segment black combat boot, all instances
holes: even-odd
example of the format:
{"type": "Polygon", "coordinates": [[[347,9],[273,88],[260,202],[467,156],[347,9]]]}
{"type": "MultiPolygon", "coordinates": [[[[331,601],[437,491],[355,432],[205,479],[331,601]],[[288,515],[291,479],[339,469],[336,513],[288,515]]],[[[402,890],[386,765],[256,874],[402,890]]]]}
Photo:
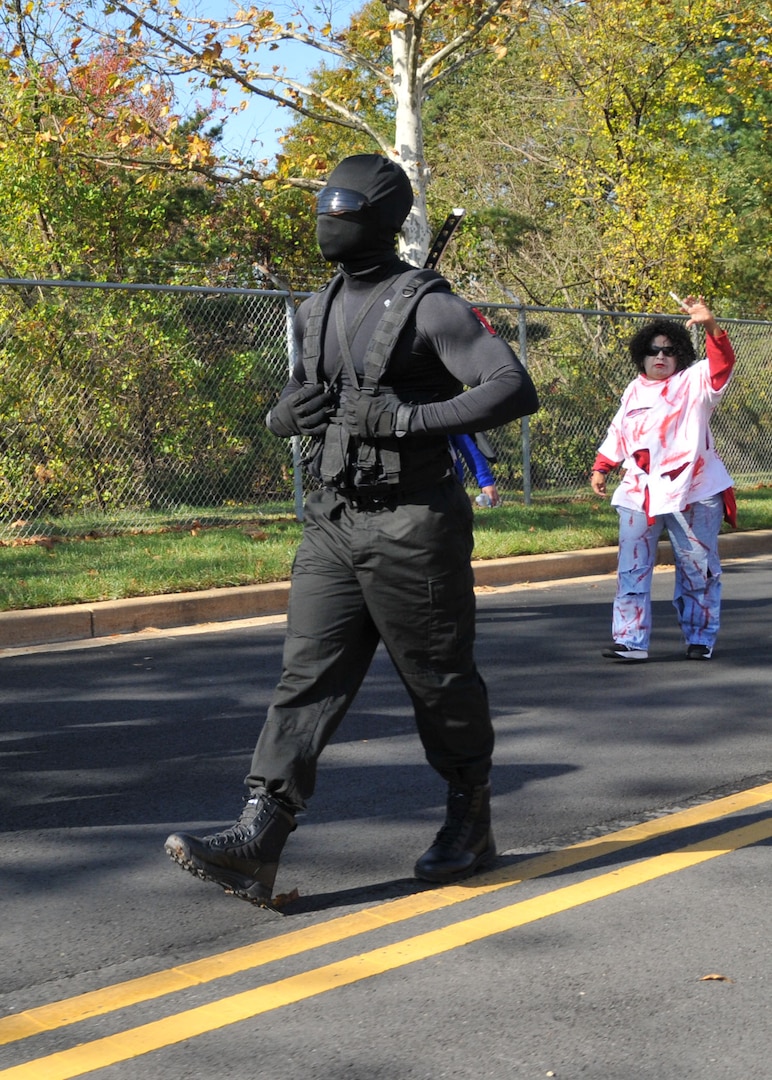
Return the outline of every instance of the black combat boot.
{"type": "Polygon", "coordinates": [[[203,879],[217,883],[228,892],[258,905],[270,904],[280,854],[288,836],[296,827],[295,817],[290,810],[268,795],[257,793],[248,798],[238,822],[221,832],[202,837],[181,833],[170,834],[165,843],[165,849],[169,856],[185,869],[203,879]]]}
{"type": "Polygon", "coordinates": [[[467,788],[451,785],[448,794],[446,819],[433,844],[418,860],[415,866],[414,873],[417,878],[433,882],[448,883],[467,877],[479,869],[489,866],[495,860],[496,852],[490,817],[490,784],[467,788]]]}

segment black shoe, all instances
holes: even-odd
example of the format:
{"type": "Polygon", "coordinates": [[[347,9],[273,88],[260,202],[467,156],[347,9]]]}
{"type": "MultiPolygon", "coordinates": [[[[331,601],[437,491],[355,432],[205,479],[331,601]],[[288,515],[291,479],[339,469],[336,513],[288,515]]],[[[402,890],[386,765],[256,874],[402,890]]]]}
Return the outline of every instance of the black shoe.
{"type": "Polygon", "coordinates": [[[218,884],[228,892],[256,904],[265,906],[270,903],[280,855],[287,838],[296,827],[294,815],[274,798],[263,794],[255,794],[247,800],[238,822],[223,831],[200,838],[182,833],[169,835],[165,843],[165,850],[172,859],[185,869],[203,879],[218,884]]]}
{"type": "Polygon", "coordinates": [[[691,644],[687,647],[686,658],[690,660],[710,660],[712,656],[713,648],[703,644],[691,644]]]}
{"type": "Polygon", "coordinates": [[[433,844],[418,860],[413,871],[417,878],[433,882],[448,883],[468,877],[479,869],[490,866],[497,855],[490,820],[490,784],[466,789],[453,786],[449,788],[446,819],[433,844]]]}
{"type": "Polygon", "coordinates": [[[611,646],[603,650],[601,655],[606,658],[617,659],[642,662],[648,660],[648,650],[637,648],[623,644],[616,643],[611,646]]]}

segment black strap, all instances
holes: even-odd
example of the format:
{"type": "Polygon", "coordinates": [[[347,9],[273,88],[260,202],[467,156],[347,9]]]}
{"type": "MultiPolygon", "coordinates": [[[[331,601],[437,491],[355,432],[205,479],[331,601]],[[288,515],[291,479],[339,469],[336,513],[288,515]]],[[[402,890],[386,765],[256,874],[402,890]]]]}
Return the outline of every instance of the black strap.
{"type": "Polygon", "coordinates": [[[381,318],[370,340],[364,359],[362,389],[370,393],[376,393],[399,337],[415,307],[425,292],[438,287],[450,289],[449,283],[440,274],[430,269],[411,269],[399,277],[394,284],[395,294],[390,305],[381,318]]]}
{"type": "Polygon", "coordinates": [[[339,273],[317,292],[312,300],[303,338],[303,362],[305,381],[314,385],[320,381],[318,368],[322,352],[322,342],[331,303],[343,280],[343,275],[339,273]]]}
{"type": "MultiPolygon", "coordinates": [[[[357,333],[369,311],[373,308],[378,301],[391,287],[393,282],[387,278],[375,288],[358,312],[350,327],[346,325],[345,313],[343,304],[339,302],[335,308],[336,329],[340,351],[351,383],[355,388],[359,388],[360,384],[351,352],[350,343],[354,341],[357,333]]],[[[333,377],[337,378],[338,371],[333,377]]]]}

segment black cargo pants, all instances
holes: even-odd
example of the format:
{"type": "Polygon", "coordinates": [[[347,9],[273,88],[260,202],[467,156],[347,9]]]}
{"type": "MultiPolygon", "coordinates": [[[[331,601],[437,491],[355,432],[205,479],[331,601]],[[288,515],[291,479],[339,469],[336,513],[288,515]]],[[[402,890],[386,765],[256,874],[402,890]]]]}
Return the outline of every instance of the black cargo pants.
{"type": "Polygon", "coordinates": [[[301,809],[314,791],[317,760],[357,694],[382,639],[413,703],[419,735],[429,764],[449,783],[474,786],[488,781],[494,739],[485,686],[474,661],[475,603],[472,568],[472,511],[467,494],[454,476],[432,487],[372,508],[357,508],[338,493],[326,490],[311,494],[305,508],[304,534],[293,564],[282,672],[257,743],[247,783],[251,790],[265,790],[301,809]]]}

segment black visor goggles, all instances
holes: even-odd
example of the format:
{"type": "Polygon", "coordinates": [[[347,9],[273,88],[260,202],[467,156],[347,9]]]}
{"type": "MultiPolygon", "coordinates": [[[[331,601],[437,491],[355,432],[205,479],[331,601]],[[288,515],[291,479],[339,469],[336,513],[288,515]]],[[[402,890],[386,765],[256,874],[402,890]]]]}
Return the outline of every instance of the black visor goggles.
{"type": "Polygon", "coordinates": [[[326,214],[335,214],[352,213],[360,211],[369,205],[367,198],[361,193],[351,189],[332,187],[322,188],[317,197],[317,215],[326,214]]]}

